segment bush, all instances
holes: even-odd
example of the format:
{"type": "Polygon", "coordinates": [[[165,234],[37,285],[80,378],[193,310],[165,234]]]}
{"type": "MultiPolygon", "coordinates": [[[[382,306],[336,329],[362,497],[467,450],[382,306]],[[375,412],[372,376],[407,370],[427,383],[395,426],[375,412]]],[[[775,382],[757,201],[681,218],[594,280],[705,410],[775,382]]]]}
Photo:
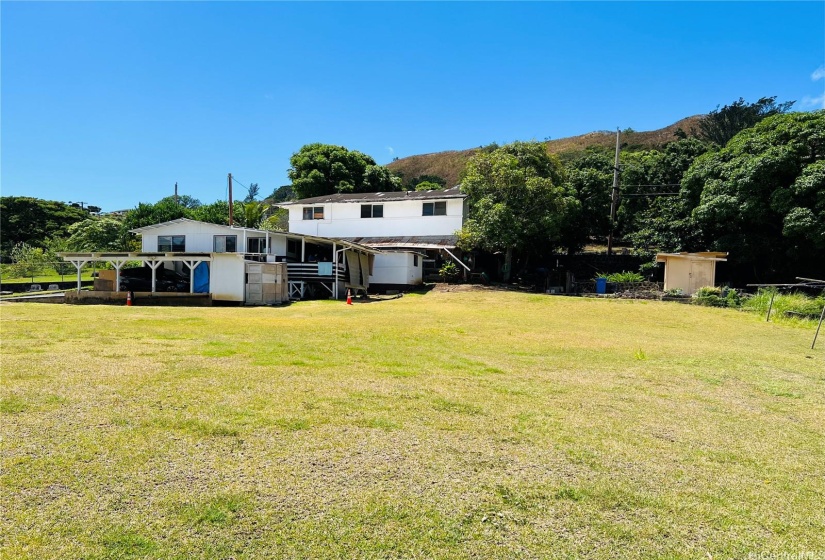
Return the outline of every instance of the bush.
{"type": "Polygon", "coordinates": [[[734,289],[726,287],[716,287],[709,286],[700,288],[694,293],[693,297],[699,305],[715,307],[723,307],[740,308],[742,300],[742,294],[734,289]]]}
{"type": "Polygon", "coordinates": [[[457,280],[459,275],[459,270],[455,263],[451,262],[446,262],[439,270],[440,275],[445,282],[453,282],[457,280]]]}
{"type": "Polygon", "coordinates": [[[599,273],[596,275],[596,279],[601,278],[605,278],[608,282],[615,283],[625,283],[642,282],[646,279],[640,274],[635,272],[623,271],[624,272],[607,274],[603,273],[599,273]]]}

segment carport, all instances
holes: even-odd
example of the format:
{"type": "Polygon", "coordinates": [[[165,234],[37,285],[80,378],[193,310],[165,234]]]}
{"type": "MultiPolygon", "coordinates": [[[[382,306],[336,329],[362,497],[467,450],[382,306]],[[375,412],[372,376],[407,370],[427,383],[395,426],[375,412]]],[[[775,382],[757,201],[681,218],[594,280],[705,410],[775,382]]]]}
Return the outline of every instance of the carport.
{"type": "Polygon", "coordinates": [[[90,262],[109,262],[116,271],[114,286],[114,292],[120,292],[120,271],[127,262],[140,262],[152,269],[151,292],[156,293],[156,271],[165,262],[180,262],[189,268],[190,276],[190,293],[194,293],[195,277],[194,271],[196,267],[205,262],[212,262],[211,253],[158,253],[136,252],[101,252],[83,253],[61,252],[57,255],[73,264],[77,271],[77,292],[81,290],[81,268],[90,262]]]}

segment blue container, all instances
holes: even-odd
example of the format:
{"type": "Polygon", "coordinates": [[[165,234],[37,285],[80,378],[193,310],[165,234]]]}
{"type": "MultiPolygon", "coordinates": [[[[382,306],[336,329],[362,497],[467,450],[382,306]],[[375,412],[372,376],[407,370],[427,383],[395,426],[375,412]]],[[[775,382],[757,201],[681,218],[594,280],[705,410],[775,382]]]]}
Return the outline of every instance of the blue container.
{"type": "Polygon", "coordinates": [[[607,283],[607,279],[605,278],[597,278],[596,281],[596,293],[599,294],[606,294],[607,283]]]}

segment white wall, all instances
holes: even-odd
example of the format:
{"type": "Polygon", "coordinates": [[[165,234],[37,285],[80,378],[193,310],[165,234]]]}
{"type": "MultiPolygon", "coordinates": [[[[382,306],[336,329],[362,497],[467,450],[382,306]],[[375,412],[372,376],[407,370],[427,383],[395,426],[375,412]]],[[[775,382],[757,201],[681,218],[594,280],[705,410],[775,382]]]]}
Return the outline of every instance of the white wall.
{"type": "Polygon", "coordinates": [[[232,253],[215,253],[210,264],[210,291],[214,300],[243,302],[245,295],[245,261],[240,255],[232,253]]]}
{"type": "Polygon", "coordinates": [[[373,271],[369,279],[370,284],[416,285],[423,283],[423,267],[422,258],[419,254],[416,259],[412,253],[400,252],[394,252],[392,253],[382,253],[375,256],[373,271]],[[417,265],[413,264],[417,259],[417,265]]]}
{"type": "Polygon", "coordinates": [[[324,220],[303,220],[303,205],[289,206],[289,232],[326,237],[372,237],[452,235],[462,228],[465,212],[465,198],[446,199],[446,216],[422,216],[422,206],[424,202],[434,203],[436,200],[409,200],[378,202],[368,204],[383,204],[383,218],[361,218],[361,203],[328,203],[312,205],[324,207],[324,220]]]}
{"type": "MultiPolygon", "coordinates": [[[[142,252],[158,252],[158,236],[175,236],[182,235],[186,237],[185,244],[186,252],[212,252],[214,248],[214,235],[237,235],[237,252],[246,252],[248,240],[252,238],[266,238],[266,233],[236,229],[221,225],[198,222],[182,222],[145,231],[142,235],[142,252]]],[[[269,254],[281,256],[286,256],[287,240],[283,234],[269,233],[269,254]]]]}

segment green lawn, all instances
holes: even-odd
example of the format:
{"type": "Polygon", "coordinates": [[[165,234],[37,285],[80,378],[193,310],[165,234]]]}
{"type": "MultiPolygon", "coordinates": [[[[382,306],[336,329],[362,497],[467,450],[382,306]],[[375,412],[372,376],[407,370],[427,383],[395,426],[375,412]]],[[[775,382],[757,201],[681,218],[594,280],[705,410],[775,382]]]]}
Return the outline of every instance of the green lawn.
{"type": "Polygon", "coordinates": [[[175,308],[2,304],[2,554],[4,558],[649,558],[746,558],[749,553],[825,552],[825,337],[810,351],[814,328],[764,322],[764,317],[730,310],[656,302],[565,298],[490,291],[430,293],[355,306],[326,301],[300,303],[283,308],[175,308]]]}

